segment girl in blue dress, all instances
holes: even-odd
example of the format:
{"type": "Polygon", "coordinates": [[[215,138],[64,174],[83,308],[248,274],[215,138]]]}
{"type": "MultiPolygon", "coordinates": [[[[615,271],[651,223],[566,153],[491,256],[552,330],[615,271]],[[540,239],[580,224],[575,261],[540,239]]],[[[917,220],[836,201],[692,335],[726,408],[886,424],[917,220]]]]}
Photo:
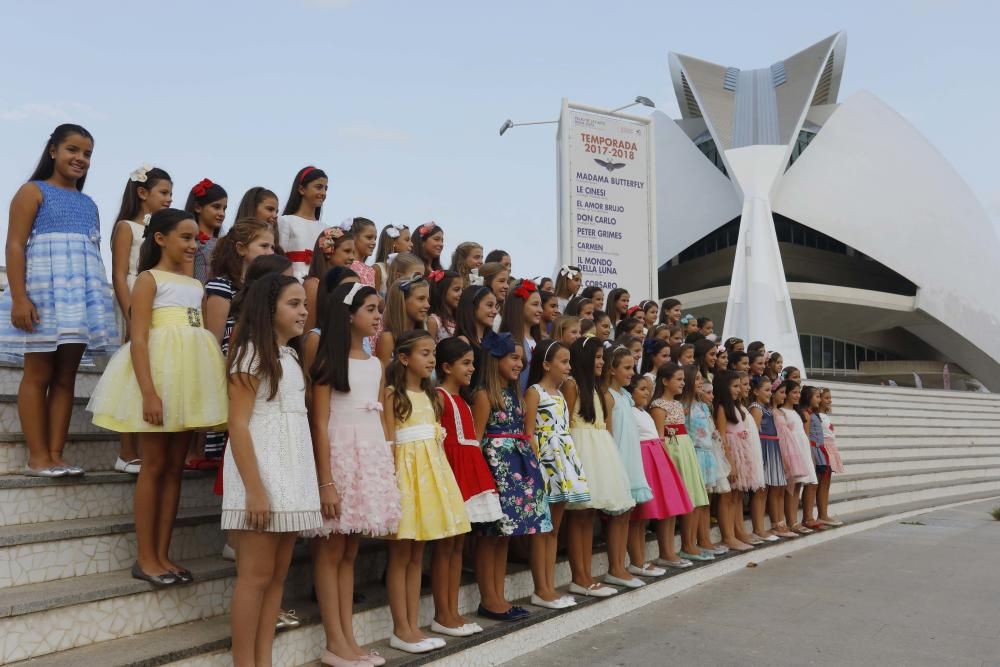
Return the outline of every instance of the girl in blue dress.
{"type": "Polygon", "coordinates": [[[23,355],[24,370],[18,393],[18,408],[29,453],[24,475],[54,477],[83,475],[83,468],[65,463],[62,454],[69,427],[77,370],[85,349],[92,354],[109,354],[118,346],[119,336],[114,312],[112,292],[100,252],[100,228],[97,207],[90,197],[82,193],[94,146],[93,136],[80,125],[62,124],[54,130],[28,183],[22,185],[12,200],[6,247],[8,287],[0,296],[0,349],[11,355],[23,355]]]}

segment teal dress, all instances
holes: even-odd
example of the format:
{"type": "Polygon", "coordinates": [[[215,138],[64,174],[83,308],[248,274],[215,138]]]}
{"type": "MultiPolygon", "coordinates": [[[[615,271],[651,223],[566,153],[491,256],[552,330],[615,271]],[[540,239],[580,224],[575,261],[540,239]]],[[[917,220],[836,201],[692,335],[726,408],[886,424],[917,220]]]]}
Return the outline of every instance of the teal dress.
{"type": "Polygon", "coordinates": [[[619,454],[630,482],[630,492],[636,504],[644,503],[653,499],[653,493],[648,484],[643,465],[640,440],[637,424],[633,413],[634,401],[627,392],[608,388],[614,402],[611,413],[612,433],[618,448],[619,454]]]}

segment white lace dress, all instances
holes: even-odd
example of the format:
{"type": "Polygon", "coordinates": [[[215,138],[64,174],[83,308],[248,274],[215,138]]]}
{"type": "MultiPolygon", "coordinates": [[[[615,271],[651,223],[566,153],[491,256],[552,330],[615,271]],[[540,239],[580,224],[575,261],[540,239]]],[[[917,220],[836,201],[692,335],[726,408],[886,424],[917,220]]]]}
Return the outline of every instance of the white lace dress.
{"type": "MultiPolygon", "coordinates": [[[[323,527],[314,456],[305,401],[305,381],[294,351],[288,347],[281,347],[278,352],[283,374],[274,400],[267,400],[270,392],[266,381],[259,384],[249,427],[258,470],[270,502],[271,517],[267,532],[295,532],[323,527]]],[[[223,530],[246,530],[246,491],[230,446],[226,450],[224,461],[224,491],[222,507],[221,526],[223,530]]],[[[256,355],[251,347],[237,371],[255,376],[259,365],[256,355]]]]}

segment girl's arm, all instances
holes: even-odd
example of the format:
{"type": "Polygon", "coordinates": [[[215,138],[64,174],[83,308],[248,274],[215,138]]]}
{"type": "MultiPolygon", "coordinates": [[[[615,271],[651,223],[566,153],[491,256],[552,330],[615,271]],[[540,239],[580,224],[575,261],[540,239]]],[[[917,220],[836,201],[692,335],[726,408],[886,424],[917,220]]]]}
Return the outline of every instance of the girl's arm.
{"type": "MultiPolygon", "coordinates": [[[[384,435],[387,442],[392,441],[394,436],[390,437],[389,423],[392,413],[390,408],[383,402],[383,409],[381,414],[381,418],[384,435]]],[[[380,375],[379,396],[386,396],[386,390],[384,378],[384,368],[381,369],[380,375]]]]}
{"type": "Polygon", "coordinates": [[[224,335],[226,322],[229,316],[231,301],[221,296],[213,294],[206,295],[204,310],[205,318],[205,328],[209,330],[216,338],[218,343],[221,345],[224,335]]]}
{"type": "Polygon", "coordinates": [[[321,511],[325,519],[334,519],[339,515],[340,505],[339,493],[333,484],[330,451],[330,444],[328,427],[330,412],[331,385],[314,383],[312,387],[312,396],[310,414],[311,429],[321,504],[321,511]]]}
{"type": "Polygon", "coordinates": [[[307,277],[302,284],[306,295],[307,315],[304,328],[306,332],[310,331],[317,326],[317,321],[316,312],[318,303],[319,279],[314,277],[307,277]]]}
{"type": "Polygon", "coordinates": [[[385,265],[379,261],[374,264],[374,281],[375,283],[374,287],[377,292],[381,293],[385,278],[383,274],[385,265]]]}
{"type": "Polygon", "coordinates": [[[610,434],[614,435],[613,426],[613,421],[611,417],[611,412],[615,404],[615,400],[610,391],[605,390],[603,394],[608,413],[605,417],[606,428],[610,434]]]}
{"type": "Polygon", "coordinates": [[[575,381],[571,378],[568,378],[561,388],[565,400],[567,405],[567,412],[571,417],[574,413],[575,407],[578,396],[578,388],[575,381]]]}
{"type": "MultiPolygon", "coordinates": [[[[724,408],[720,406],[717,410],[715,420],[716,428],[719,433],[722,440],[724,453],[732,471],[735,471],[734,463],[728,442],[724,435],[726,432],[726,427],[728,423],[724,408]]],[[[735,473],[731,473],[729,477],[731,480],[735,478],[735,473]]]]}
{"type": "Polygon", "coordinates": [[[392,333],[388,331],[383,331],[379,336],[375,350],[375,355],[382,363],[385,368],[391,361],[394,348],[394,337],[392,333]]]}
{"type": "Polygon", "coordinates": [[[650,407],[649,413],[653,419],[656,431],[661,440],[661,444],[669,456],[669,451],[667,448],[667,439],[665,435],[666,410],[658,407],[650,407]]]}
{"type": "Polygon", "coordinates": [[[762,421],[762,410],[756,406],[749,409],[759,431],[762,421]]]}
{"type": "Polygon", "coordinates": [[[395,421],[394,410],[395,398],[393,389],[390,387],[385,389],[383,404],[383,423],[386,440],[394,445],[395,443],[395,421]]]}
{"type": "Polygon", "coordinates": [[[246,491],[246,529],[258,531],[267,529],[270,519],[270,501],[261,479],[249,425],[253,412],[259,380],[252,375],[240,373],[230,376],[228,386],[229,392],[229,446],[246,491]]]}
{"type": "Polygon", "coordinates": [[[540,398],[540,395],[534,387],[529,387],[524,394],[524,413],[525,435],[531,443],[537,457],[539,454],[539,446],[535,436],[537,411],[540,398]]]}
{"type": "Polygon", "coordinates": [[[15,328],[31,333],[40,319],[37,310],[27,295],[26,286],[26,248],[37,212],[43,198],[40,189],[35,184],[27,183],[20,187],[11,202],[5,252],[8,287],[12,298],[11,321],[15,328]]]}
{"type": "Polygon", "coordinates": [[[163,425],[163,413],[162,402],[156,391],[152,378],[149,358],[149,332],[152,316],[152,306],[156,291],[156,281],[149,272],[143,272],[138,276],[132,293],[131,340],[131,348],[130,352],[136,379],[142,395],[144,421],[153,425],[163,425]]]}
{"type": "Polygon", "coordinates": [[[484,390],[479,390],[474,395],[472,408],[474,425],[477,440],[482,441],[485,433],[485,426],[489,419],[491,408],[488,396],[484,390]]]}
{"type": "Polygon", "coordinates": [[[425,323],[428,331],[436,342],[437,338],[439,329],[438,322],[438,318],[429,315],[425,320],[425,323]]]}
{"type": "Polygon", "coordinates": [[[303,367],[308,373],[312,367],[317,355],[320,336],[307,330],[302,340],[302,351],[303,367]]]}
{"type": "Polygon", "coordinates": [[[131,226],[126,221],[118,221],[115,226],[111,239],[112,251],[112,284],[116,300],[123,314],[125,322],[129,322],[129,310],[131,303],[131,297],[127,279],[129,271],[129,262],[133,238],[131,226]]]}

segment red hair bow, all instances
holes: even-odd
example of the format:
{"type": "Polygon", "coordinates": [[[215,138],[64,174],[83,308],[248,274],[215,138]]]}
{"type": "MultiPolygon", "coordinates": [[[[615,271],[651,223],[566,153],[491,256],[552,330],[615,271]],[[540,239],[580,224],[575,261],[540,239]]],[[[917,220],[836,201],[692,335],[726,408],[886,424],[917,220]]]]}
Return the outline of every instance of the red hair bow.
{"type": "Polygon", "coordinates": [[[200,198],[205,196],[210,188],[211,188],[215,185],[209,178],[204,178],[192,188],[191,193],[200,198]]]}
{"type": "Polygon", "coordinates": [[[435,222],[431,221],[419,227],[418,231],[421,236],[426,236],[437,226],[435,222]]]}
{"type": "Polygon", "coordinates": [[[532,281],[527,279],[523,279],[514,291],[515,295],[526,301],[529,299],[531,294],[537,291],[537,285],[532,281]]]}
{"type": "Polygon", "coordinates": [[[445,276],[445,272],[439,269],[430,272],[427,277],[427,279],[436,283],[440,282],[445,276]]]}
{"type": "Polygon", "coordinates": [[[637,305],[632,307],[628,309],[626,313],[628,317],[630,317],[634,315],[641,310],[641,306],[637,305]]]}

